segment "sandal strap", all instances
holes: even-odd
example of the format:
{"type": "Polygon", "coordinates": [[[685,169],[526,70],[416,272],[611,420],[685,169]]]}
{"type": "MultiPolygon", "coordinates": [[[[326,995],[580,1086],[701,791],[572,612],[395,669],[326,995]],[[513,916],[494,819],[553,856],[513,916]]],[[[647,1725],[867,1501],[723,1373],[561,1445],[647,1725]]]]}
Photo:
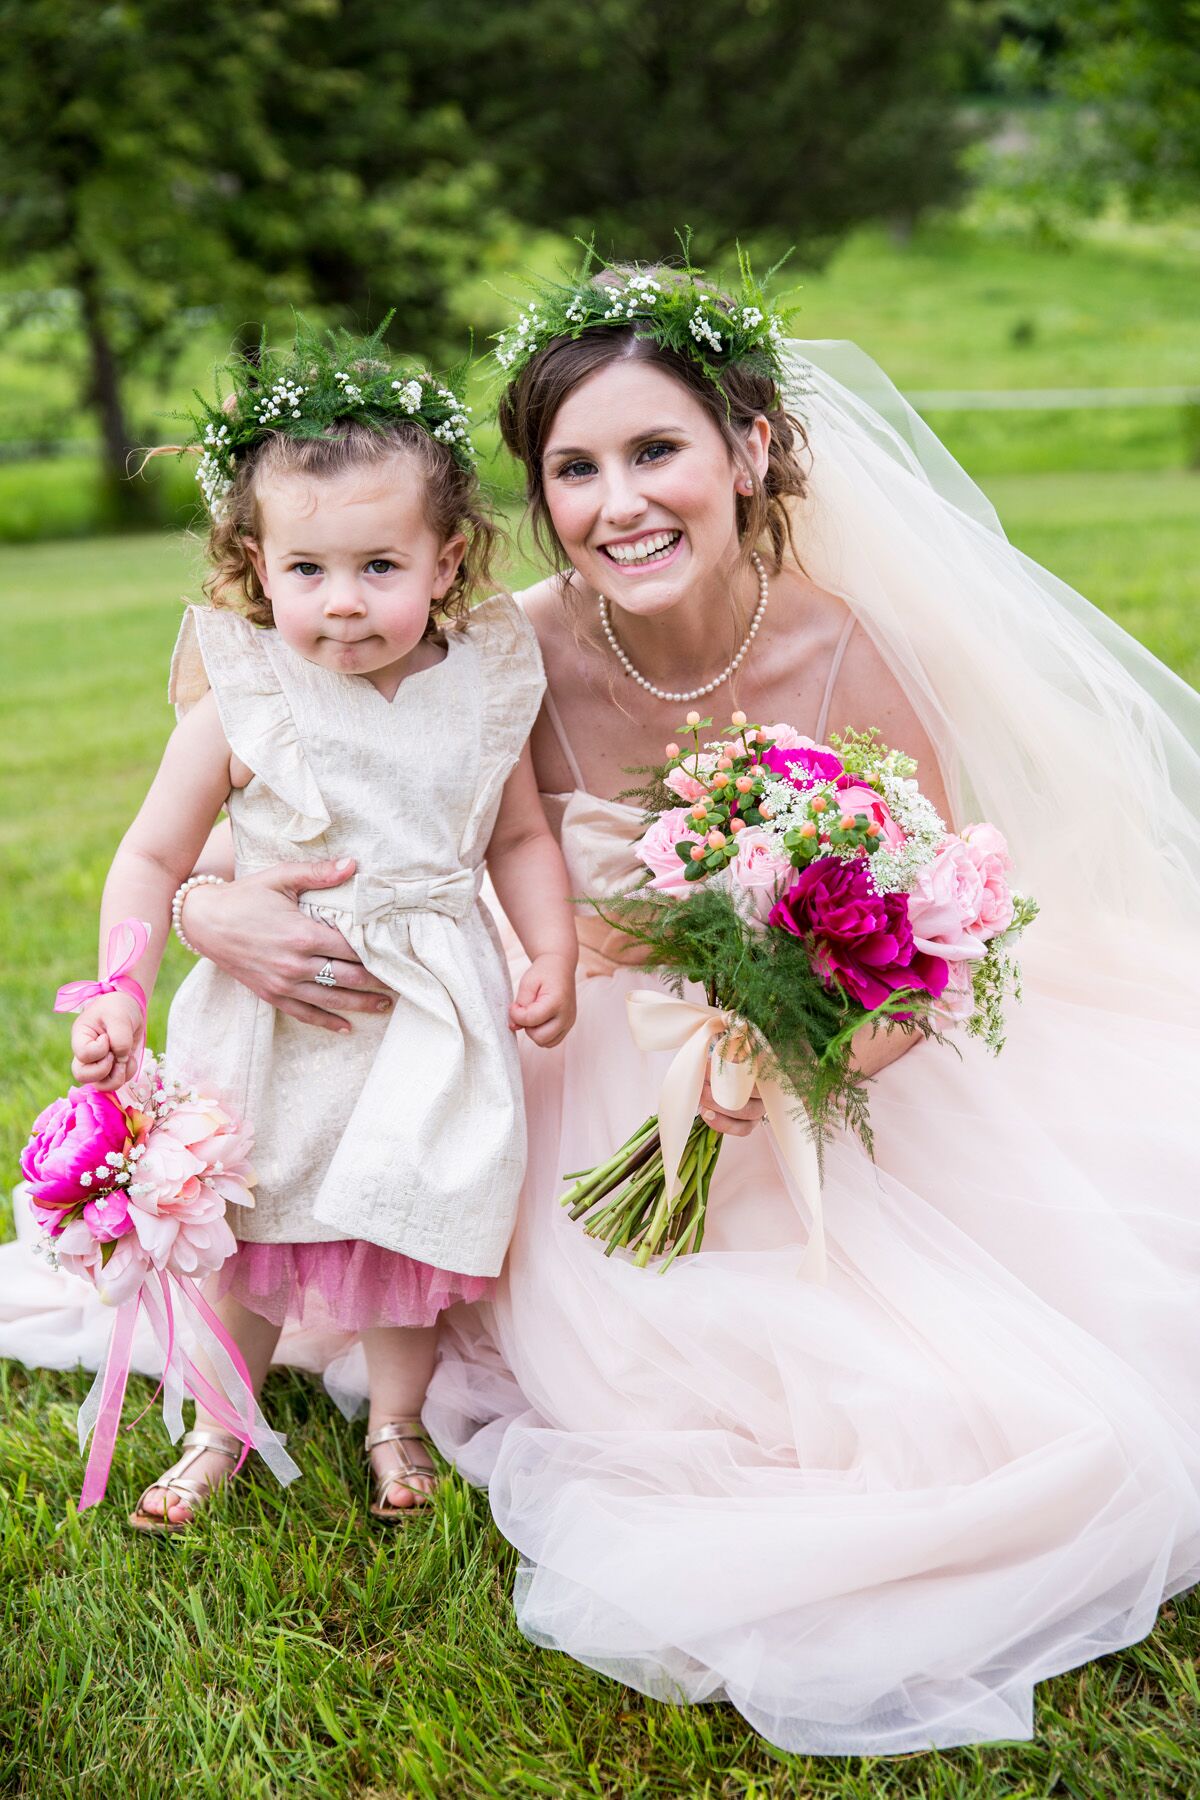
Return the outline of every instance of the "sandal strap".
{"type": "Polygon", "coordinates": [[[210,1479],[189,1478],[188,1472],[206,1452],[216,1452],[236,1462],[243,1445],[233,1434],[214,1428],[188,1431],[181,1440],[184,1454],[144,1490],[139,1501],[139,1511],[144,1511],[144,1502],[149,1492],[156,1489],[168,1494],[175,1494],[189,1508],[196,1510],[208,1501],[218,1484],[210,1479]]]}
{"type": "Polygon", "coordinates": [[[430,1439],[419,1418],[386,1422],[374,1431],[367,1434],[364,1440],[364,1450],[367,1455],[380,1444],[387,1442],[417,1441],[429,1444],[430,1439]]]}
{"type": "Polygon", "coordinates": [[[212,1428],[196,1428],[186,1432],[180,1442],[185,1449],[196,1449],[209,1450],[229,1457],[236,1461],[242,1452],[244,1442],[232,1433],[214,1427],[212,1428]]]}

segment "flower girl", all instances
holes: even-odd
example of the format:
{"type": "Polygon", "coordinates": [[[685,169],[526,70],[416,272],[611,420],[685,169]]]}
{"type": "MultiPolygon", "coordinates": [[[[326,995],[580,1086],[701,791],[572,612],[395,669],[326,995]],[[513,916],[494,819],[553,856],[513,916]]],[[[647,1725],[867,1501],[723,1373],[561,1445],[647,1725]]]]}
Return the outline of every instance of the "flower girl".
{"type": "MultiPolygon", "coordinates": [[[[524,1123],[513,1031],[549,1047],[573,1024],[576,949],[565,871],[539,803],[526,744],[545,686],[535,638],[514,602],[500,595],[467,610],[485,578],[493,535],[480,503],[464,407],[448,385],[393,365],[380,339],[320,338],[302,326],[291,354],[235,364],[231,396],[196,419],[200,482],[210,511],[208,605],[188,609],[173,659],[170,691],[180,718],[144,804],[117,851],[105,888],[100,937],[131,916],[150,922],[150,944],[130,973],[149,992],[171,921],[185,943],[188,878],[217,814],[228,808],[239,874],[288,860],[337,859],[342,884],[307,895],[308,910],[336,928],[392,997],[332,1034],[274,1010],[208,962],[193,970],[171,1005],[166,1061],[173,1071],[228,1097],[255,1132],[256,1204],[238,1212],[239,1247],[216,1278],[220,1317],[259,1386],[285,1320],[360,1331],[369,1370],[372,1516],[391,1523],[426,1502],[436,1483],[419,1415],[433,1360],[435,1319],[446,1306],[483,1296],[504,1260],[525,1160],[524,1123]],[[485,865],[531,961],[514,1000],[479,889],[485,865]]],[[[242,1447],[199,1412],[181,1459],[144,1493],[130,1521],[141,1530],[185,1529],[242,1447]]],[[[120,990],[90,1001],[72,1028],[75,1080],[113,1090],[138,1067],[145,1016],[120,990]]],[[[336,964],[326,962],[313,978],[335,984],[336,964]]]]}

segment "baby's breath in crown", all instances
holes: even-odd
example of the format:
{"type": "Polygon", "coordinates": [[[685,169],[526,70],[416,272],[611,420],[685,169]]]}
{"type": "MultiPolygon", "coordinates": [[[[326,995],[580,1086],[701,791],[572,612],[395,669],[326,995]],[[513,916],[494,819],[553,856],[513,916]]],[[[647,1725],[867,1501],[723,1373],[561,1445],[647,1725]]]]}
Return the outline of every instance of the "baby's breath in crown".
{"type": "Polygon", "coordinates": [[[189,415],[196,432],[191,445],[200,449],[197,479],[210,514],[218,518],[230,492],[238,460],[273,433],[285,432],[299,438],[319,438],[333,425],[349,417],[380,431],[405,418],[448,447],[458,465],[469,471],[475,463],[468,416],[472,410],[454,389],[461,370],[445,378],[398,365],[383,341],[391,314],[365,339],[342,330],[321,335],[298,320],[293,348],[285,353],[271,352],[264,339],[255,358],[244,354],[226,366],[232,387],[229,399],[211,402],[197,394],[201,412],[189,415]]]}
{"type": "Polygon", "coordinates": [[[748,364],[778,382],[783,378],[781,351],[787,314],[772,310],[745,254],[739,250],[740,294],[728,297],[713,289],[690,261],[688,237],[682,236],[683,266],[634,267],[633,272],[603,264],[588,244],[581,269],[568,281],[539,284],[511,326],[495,336],[495,356],[509,381],[514,380],[533,356],[555,338],[577,338],[590,329],[635,324],[639,333],[698,362],[713,381],[719,383],[722,370],[735,362],[748,364]]]}

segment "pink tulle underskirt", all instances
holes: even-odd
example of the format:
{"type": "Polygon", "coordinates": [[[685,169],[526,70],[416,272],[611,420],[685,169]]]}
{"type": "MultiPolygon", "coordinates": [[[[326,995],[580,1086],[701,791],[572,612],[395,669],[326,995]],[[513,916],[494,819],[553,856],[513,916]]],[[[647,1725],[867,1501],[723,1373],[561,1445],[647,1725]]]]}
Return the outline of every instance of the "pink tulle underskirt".
{"type": "Polygon", "coordinates": [[[308,1243],[242,1243],[221,1270],[219,1293],[237,1298],[246,1308],[276,1323],[356,1332],[378,1326],[424,1327],[434,1324],[442,1311],[460,1301],[473,1302],[490,1295],[493,1279],[444,1270],[362,1240],[308,1243]]]}

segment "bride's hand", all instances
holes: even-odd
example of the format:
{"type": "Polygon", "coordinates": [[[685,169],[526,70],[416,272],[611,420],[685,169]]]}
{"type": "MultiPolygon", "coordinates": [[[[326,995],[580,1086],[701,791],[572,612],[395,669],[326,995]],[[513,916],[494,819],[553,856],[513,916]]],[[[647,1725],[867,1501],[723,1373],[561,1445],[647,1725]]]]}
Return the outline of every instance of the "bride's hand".
{"type": "Polygon", "coordinates": [[[349,1014],[388,1011],[394,999],[389,990],[363,967],[352,948],[336,929],[299,911],[298,895],[305,890],[338,886],[353,873],[354,863],[286,863],[223,885],[200,885],[187,892],[181,924],[184,934],[200,954],[208,958],[273,1007],[302,1022],[332,1031],[350,1031],[349,1014]],[[318,985],[314,977],[328,960],[337,986],[318,985]]]}
{"type": "Polygon", "coordinates": [[[713,1099],[707,1073],[700,1101],[700,1115],[706,1124],[719,1133],[737,1136],[747,1136],[764,1117],[764,1106],[755,1089],[745,1107],[730,1111],[718,1107],[713,1099]]]}

